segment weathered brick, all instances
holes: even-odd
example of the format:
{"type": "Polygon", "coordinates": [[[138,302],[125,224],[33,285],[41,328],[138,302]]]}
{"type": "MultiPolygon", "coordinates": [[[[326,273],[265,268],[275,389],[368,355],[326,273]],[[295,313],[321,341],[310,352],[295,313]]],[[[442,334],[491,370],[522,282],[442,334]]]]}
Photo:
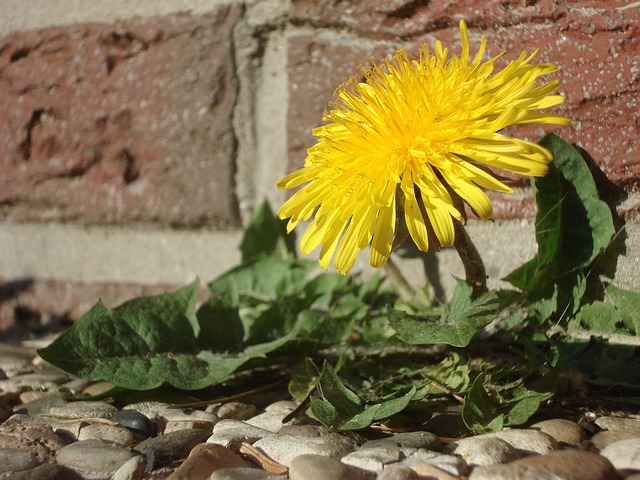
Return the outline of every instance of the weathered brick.
{"type": "MultiPolygon", "coordinates": [[[[337,39],[315,50],[315,57],[310,56],[304,45],[317,45],[316,36],[307,33],[307,39],[296,37],[291,40],[289,62],[295,72],[295,84],[292,88],[290,111],[291,163],[298,167],[304,157],[304,150],[313,144],[310,128],[319,124],[322,112],[326,108],[333,89],[355,72],[358,64],[363,63],[383,40],[389,43],[409,42],[408,53],[415,55],[420,45],[440,40],[456,55],[460,50],[458,20],[464,17],[469,25],[471,43],[478,46],[481,34],[487,36],[488,46],[485,58],[508,51],[501,63],[514,59],[523,51],[539,50],[535,62],[553,62],[561,68],[554,76],[562,82],[560,90],[567,102],[555,110],[572,118],[573,126],[560,128],[539,126],[510,128],[507,133],[537,141],[544,133],[555,130],[568,140],[582,147],[615,185],[629,191],[637,189],[640,170],[640,121],[638,99],[640,83],[640,8],[629,8],[624,0],[559,2],[551,0],[522,0],[477,2],[468,0],[458,2],[397,0],[313,2],[309,0],[294,0],[291,21],[296,25],[345,30],[371,41],[370,50],[350,49],[348,41],[342,43],[337,39]],[[304,62],[313,57],[314,68],[294,68],[304,62]]],[[[520,194],[516,196],[493,195],[496,218],[516,218],[533,214],[534,210],[531,196],[520,194]]],[[[526,185],[527,180],[521,178],[515,185],[526,185]]]]}
{"type": "Polygon", "coordinates": [[[230,121],[237,91],[231,34],[242,10],[237,6],[223,6],[206,15],[194,16],[185,14],[133,19],[113,24],[80,24],[12,34],[0,39],[0,197],[3,218],[73,220],[100,223],[117,223],[141,221],[184,226],[211,225],[239,225],[238,208],[233,189],[235,140],[230,121]]]}

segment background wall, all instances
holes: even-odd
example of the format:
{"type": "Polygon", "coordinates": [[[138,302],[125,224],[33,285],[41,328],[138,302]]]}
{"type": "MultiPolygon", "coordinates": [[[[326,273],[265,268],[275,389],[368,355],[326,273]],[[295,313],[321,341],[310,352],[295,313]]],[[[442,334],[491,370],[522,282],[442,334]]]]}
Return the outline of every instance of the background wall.
{"type": "MultiPolygon", "coordinates": [[[[458,20],[465,17],[474,46],[484,34],[488,39],[487,58],[508,49],[507,60],[539,47],[538,61],[557,63],[566,103],[557,110],[574,119],[573,125],[556,131],[588,153],[601,173],[603,193],[626,223],[618,249],[623,251],[614,281],[622,287],[640,289],[640,275],[637,270],[640,247],[638,179],[640,168],[640,117],[638,101],[640,70],[640,2],[617,0],[492,0],[486,2],[431,0],[152,0],[96,2],[92,0],[0,0],[0,335],[7,336],[65,319],[75,320],[101,297],[111,306],[138,295],[155,293],[187,283],[197,274],[204,283],[236,264],[242,227],[265,197],[277,208],[285,196],[273,187],[276,180],[302,163],[316,126],[335,88],[372,55],[380,58],[403,46],[414,54],[421,43],[439,39],[455,53],[459,51],[458,20]]],[[[535,252],[532,223],[535,212],[525,180],[511,197],[494,195],[496,223],[470,222],[469,229],[483,256],[493,283],[535,252]]],[[[439,277],[444,295],[450,289],[452,276],[463,274],[454,252],[444,251],[431,258],[431,272],[439,277]]],[[[418,282],[425,281],[422,266],[417,260],[403,259],[400,264],[418,282]]],[[[537,141],[545,130],[530,128],[509,132],[537,141]]],[[[365,255],[359,265],[368,272],[365,255]]]]}

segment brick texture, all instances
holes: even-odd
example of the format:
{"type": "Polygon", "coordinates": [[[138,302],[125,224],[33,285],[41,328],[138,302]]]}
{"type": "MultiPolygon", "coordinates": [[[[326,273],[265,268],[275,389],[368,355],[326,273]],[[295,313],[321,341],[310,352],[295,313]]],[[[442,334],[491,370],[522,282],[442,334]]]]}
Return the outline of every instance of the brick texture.
{"type": "Polygon", "coordinates": [[[141,221],[182,226],[233,226],[239,224],[238,208],[234,194],[235,146],[231,117],[237,91],[231,36],[241,10],[231,5],[202,16],[176,15],[135,19],[111,25],[85,24],[14,33],[0,40],[0,215],[13,220],[76,220],[93,223],[122,223],[141,221]]]}
{"type": "MultiPolygon", "coordinates": [[[[307,148],[313,144],[314,138],[299,131],[318,124],[335,88],[355,72],[357,64],[365,62],[378,46],[404,42],[409,53],[415,54],[422,43],[431,43],[438,39],[456,55],[460,51],[458,20],[464,18],[469,25],[471,42],[478,46],[482,34],[489,40],[485,59],[507,50],[504,62],[515,58],[523,51],[539,50],[537,62],[553,62],[561,68],[555,77],[562,81],[561,90],[567,101],[555,110],[572,118],[572,126],[555,129],[566,139],[578,145],[594,160],[595,164],[618,189],[619,197],[638,188],[640,171],[640,106],[638,100],[640,85],[640,8],[627,8],[627,1],[547,0],[490,0],[486,2],[467,0],[458,2],[409,0],[360,0],[316,2],[309,0],[294,0],[291,22],[309,32],[293,38],[290,47],[290,69],[295,72],[291,96],[289,133],[295,140],[290,140],[292,169],[301,165],[307,148]],[[350,49],[349,40],[336,40],[313,50],[315,57],[309,57],[308,45],[318,45],[316,29],[338,30],[371,41],[368,50],[350,49]],[[312,58],[312,68],[298,68],[306,59],[312,58]],[[312,93],[305,98],[304,91],[312,93]]],[[[495,218],[516,218],[534,214],[534,207],[530,196],[525,193],[513,196],[494,195],[495,218]]],[[[508,133],[535,141],[553,128],[511,128],[508,133]]],[[[527,185],[522,179],[515,185],[527,185]]]]}

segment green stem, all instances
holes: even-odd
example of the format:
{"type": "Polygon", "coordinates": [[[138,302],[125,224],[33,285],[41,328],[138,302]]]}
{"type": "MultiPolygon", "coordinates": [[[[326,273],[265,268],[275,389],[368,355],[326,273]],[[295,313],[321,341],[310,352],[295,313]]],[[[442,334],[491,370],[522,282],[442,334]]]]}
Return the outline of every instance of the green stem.
{"type": "Polygon", "coordinates": [[[487,278],[484,264],[476,248],[461,222],[454,220],[455,236],[454,245],[462,261],[464,267],[466,280],[473,286],[473,296],[478,297],[487,291],[487,278]]]}

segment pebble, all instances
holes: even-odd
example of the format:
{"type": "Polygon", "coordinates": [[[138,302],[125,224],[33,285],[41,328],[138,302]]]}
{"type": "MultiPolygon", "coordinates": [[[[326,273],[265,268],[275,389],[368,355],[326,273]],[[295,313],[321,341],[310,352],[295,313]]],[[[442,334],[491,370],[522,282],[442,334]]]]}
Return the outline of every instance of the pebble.
{"type": "Polygon", "coordinates": [[[515,448],[505,441],[499,438],[483,435],[479,435],[475,437],[469,437],[458,440],[448,446],[450,453],[460,456],[466,461],[469,466],[488,465],[499,463],[507,463],[513,460],[520,458],[521,454],[515,448]]]}
{"type": "Polygon", "coordinates": [[[251,425],[239,420],[225,419],[217,423],[213,428],[213,434],[208,438],[207,443],[212,443],[221,445],[230,448],[236,452],[243,442],[252,444],[265,437],[274,435],[274,433],[264,429],[251,425]]]}
{"type": "Polygon", "coordinates": [[[214,444],[201,443],[193,448],[185,461],[169,476],[167,480],[193,480],[208,479],[214,471],[224,468],[235,467],[247,467],[251,466],[239,456],[227,448],[214,444]]]}
{"type": "Polygon", "coordinates": [[[529,427],[532,429],[539,430],[555,439],[555,441],[561,444],[579,447],[586,438],[585,430],[577,423],[569,420],[561,419],[549,419],[534,424],[529,427]]]}
{"type": "Polygon", "coordinates": [[[403,451],[400,447],[394,446],[381,447],[375,448],[368,448],[349,453],[341,459],[342,463],[376,474],[382,471],[387,465],[396,463],[406,457],[403,451]]]}
{"type": "Polygon", "coordinates": [[[529,468],[538,469],[544,469],[554,473],[561,477],[570,480],[615,480],[620,478],[612,464],[606,458],[591,452],[576,450],[562,450],[544,455],[532,456],[516,460],[515,464],[529,468]]]}
{"type": "Polygon", "coordinates": [[[145,459],[138,455],[136,455],[125,462],[114,474],[111,478],[111,480],[139,480],[144,477],[146,464],[145,459]]]}
{"type": "Polygon", "coordinates": [[[555,473],[543,469],[529,468],[515,464],[498,464],[487,466],[480,466],[475,468],[469,477],[469,480],[566,480],[566,477],[556,475],[555,473]]]}
{"type": "Polygon", "coordinates": [[[63,405],[57,406],[52,406],[49,411],[49,415],[54,417],[66,419],[82,419],[95,418],[110,419],[119,410],[115,407],[105,402],[95,401],[79,401],[75,402],[69,402],[63,405]]]}
{"type": "Polygon", "coordinates": [[[19,472],[33,468],[39,464],[34,453],[29,451],[25,451],[13,448],[0,448],[0,478],[4,475],[11,473],[19,472]]]}
{"type": "MultiPolygon", "coordinates": [[[[284,424],[283,423],[284,418],[294,409],[284,408],[286,409],[281,409],[266,411],[245,421],[250,425],[255,426],[274,433],[278,433],[284,424]]],[[[303,423],[303,422],[300,418],[296,418],[288,422],[289,425],[303,423]]]]}
{"type": "MultiPolygon", "coordinates": [[[[253,417],[257,414],[257,408],[253,405],[243,403],[241,402],[234,401],[217,406],[211,410],[219,419],[223,419],[246,420],[253,417]]],[[[209,411],[209,406],[208,408],[204,411],[209,411]]]]}
{"type": "Polygon", "coordinates": [[[402,465],[388,465],[376,478],[376,480],[418,480],[418,474],[412,469],[406,466],[402,465]]]}
{"type": "Polygon", "coordinates": [[[640,420],[632,418],[609,416],[605,416],[599,417],[594,422],[596,425],[604,430],[617,431],[640,430],[640,420]]]}
{"type": "Polygon", "coordinates": [[[85,478],[70,468],[54,463],[47,463],[26,471],[17,473],[16,473],[4,478],[3,480],[86,480],[85,478]]]}
{"type": "Polygon", "coordinates": [[[47,369],[32,373],[21,374],[4,380],[0,380],[0,391],[21,393],[28,390],[33,390],[33,385],[37,385],[39,390],[54,391],[58,391],[59,385],[68,380],[68,376],[56,369],[47,369]]]}
{"type": "Polygon", "coordinates": [[[412,448],[417,449],[422,448],[432,450],[439,450],[442,446],[439,437],[429,432],[420,431],[416,432],[409,432],[399,433],[387,438],[368,441],[361,446],[361,449],[372,448],[377,448],[391,446],[395,446],[405,448],[412,448]]]}
{"type": "Polygon", "coordinates": [[[297,437],[289,435],[274,435],[265,437],[255,442],[253,446],[264,452],[268,456],[277,462],[289,467],[293,460],[300,455],[309,454],[319,455],[332,458],[338,460],[347,454],[353,451],[355,447],[353,441],[342,435],[335,433],[331,433],[321,437],[297,437]]]}
{"type": "Polygon", "coordinates": [[[424,449],[418,449],[416,452],[400,462],[400,464],[414,469],[416,465],[420,463],[427,464],[438,468],[456,476],[466,476],[469,472],[469,468],[466,462],[458,456],[445,454],[424,449]]]}
{"type": "Polygon", "coordinates": [[[59,435],[48,425],[32,425],[24,426],[18,425],[5,427],[4,424],[0,430],[0,448],[11,448],[31,452],[35,457],[38,463],[49,463],[54,461],[56,456],[57,451],[67,445],[67,441],[59,435]]]}
{"type": "Polygon", "coordinates": [[[132,432],[121,426],[97,423],[93,423],[86,426],[81,427],[77,439],[80,441],[93,439],[115,444],[124,447],[131,447],[134,443],[134,438],[132,432]]]}
{"type": "Polygon", "coordinates": [[[141,440],[149,437],[156,436],[157,432],[157,424],[138,411],[133,409],[129,409],[125,410],[120,410],[112,416],[111,421],[116,423],[130,431],[134,437],[141,440]]]}
{"type": "Polygon", "coordinates": [[[285,475],[279,475],[255,468],[224,468],[215,471],[209,478],[209,480],[285,480],[289,477],[285,475]]]}
{"type": "Polygon", "coordinates": [[[447,472],[432,465],[424,463],[419,463],[415,466],[415,470],[420,479],[425,478],[436,480],[458,480],[458,475],[454,476],[447,472]]]}
{"type": "Polygon", "coordinates": [[[194,429],[190,430],[182,430],[151,438],[144,440],[134,447],[135,451],[139,452],[145,456],[147,463],[147,470],[154,470],[169,463],[186,458],[194,447],[203,442],[208,438],[209,434],[203,430],[194,429]]]}
{"type": "Polygon", "coordinates": [[[501,431],[484,435],[487,438],[498,438],[508,443],[514,448],[524,455],[531,455],[535,454],[542,455],[552,452],[558,448],[557,442],[549,435],[541,431],[529,429],[506,429],[501,431]]]}
{"type": "Polygon", "coordinates": [[[345,464],[335,459],[323,455],[309,454],[302,454],[294,458],[289,467],[289,480],[364,480],[367,478],[366,474],[355,468],[345,464]]]}
{"type": "Polygon", "coordinates": [[[166,423],[163,433],[165,434],[181,430],[190,429],[198,429],[206,431],[209,434],[211,434],[213,429],[214,424],[210,422],[201,420],[173,420],[166,423]]]}
{"type": "MultiPolygon", "coordinates": [[[[43,414],[49,414],[52,407],[61,407],[69,403],[60,396],[56,394],[47,393],[36,398],[32,399],[15,408],[14,412],[33,416],[43,414]]],[[[43,393],[42,391],[37,393],[43,393]]],[[[23,395],[21,395],[22,400],[23,395]]]]}
{"type": "Polygon", "coordinates": [[[59,450],[56,459],[57,463],[68,467],[82,475],[88,480],[95,480],[110,479],[122,465],[135,455],[129,450],[118,446],[105,443],[95,440],[85,440],[70,444],[59,450]]]}
{"type": "Polygon", "coordinates": [[[640,438],[640,420],[629,418],[608,416],[604,417],[600,417],[595,420],[595,424],[604,430],[594,435],[591,440],[595,448],[599,450],[603,450],[608,446],[623,440],[636,438],[640,438]]]}
{"type": "Polygon", "coordinates": [[[640,438],[634,438],[616,442],[609,445],[599,453],[604,457],[607,458],[618,471],[623,471],[626,473],[636,473],[640,472],[640,438]]]}

